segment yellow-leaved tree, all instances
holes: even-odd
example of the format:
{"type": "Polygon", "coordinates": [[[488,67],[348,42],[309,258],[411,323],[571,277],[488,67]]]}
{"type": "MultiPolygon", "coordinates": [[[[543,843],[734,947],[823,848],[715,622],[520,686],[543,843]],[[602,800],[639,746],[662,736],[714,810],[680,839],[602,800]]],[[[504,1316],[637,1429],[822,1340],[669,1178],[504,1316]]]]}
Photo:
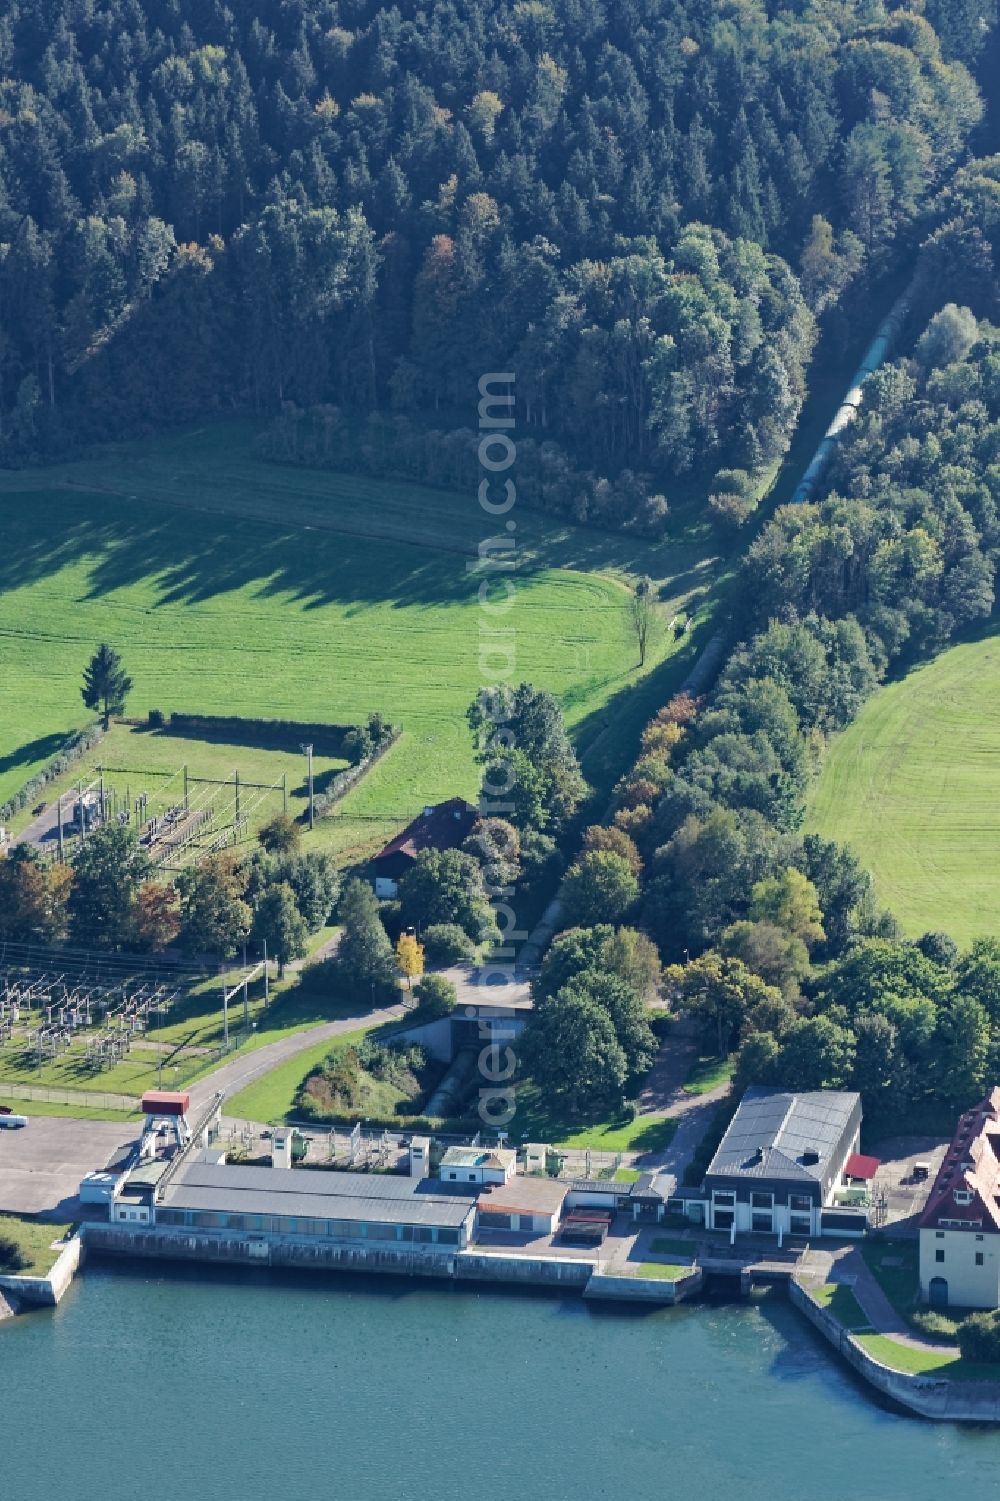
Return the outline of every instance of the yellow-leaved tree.
{"type": "Polygon", "coordinates": [[[400,968],[407,979],[407,989],[411,988],[413,978],[422,975],[424,968],[424,949],[415,936],[407,933],[402,933],[398,941],[396,951],[397,960],[400,968]]]}

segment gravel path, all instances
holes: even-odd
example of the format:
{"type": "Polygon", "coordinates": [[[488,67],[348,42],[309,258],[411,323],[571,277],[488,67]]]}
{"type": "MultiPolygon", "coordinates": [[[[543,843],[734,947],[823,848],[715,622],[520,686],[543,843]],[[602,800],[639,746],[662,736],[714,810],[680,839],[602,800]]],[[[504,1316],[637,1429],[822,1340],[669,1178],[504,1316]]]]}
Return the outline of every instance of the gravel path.
{"type": "Polygon", "coordinates": [[[703,1094],[691,1094],[684,1091],[683,1084],[699,1054],[698,1040],[675,1029],[662,1043],[640,1098],[640,1112],[645,1117],[668,1117],[678,1122],[677,1130],[668,1146],[662,1152],[642,1154],[635,1163],[645,1169],[656,1168],[673,1176],[679,1184],[684,1170],[711,1126],[717,1106],[730,1090],[728,1081],[703,1094]]]}

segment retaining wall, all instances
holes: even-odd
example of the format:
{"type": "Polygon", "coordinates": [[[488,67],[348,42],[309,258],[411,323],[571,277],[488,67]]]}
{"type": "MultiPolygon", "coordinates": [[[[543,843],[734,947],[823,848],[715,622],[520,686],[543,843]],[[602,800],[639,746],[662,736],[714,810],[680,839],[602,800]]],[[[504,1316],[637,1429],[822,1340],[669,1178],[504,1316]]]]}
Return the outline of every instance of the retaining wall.
{"type": "Polygon", "coordinates": [[[340,1270],[445,1277],[452,1275],[454,1253],[348,1244],[195,1232],[187,1229],[128,1228],[107,1224],[95,1224],[86,1226],[87,1251],[142,1257],[319,1270],[340,1270]]]}
{"type": "Polygon", "coordinates": [[[471,1249],[460,1252],[456,1257],[454,1274],[457,1280],[469,1280],[527,1285],[540,1285],[584,1289],[591,1278],[593,1266],[589,1260],[552,1257],[528,1257],[488,1253],[471,1249]]]}
{"type": "Polygon", "coordinates": [[[532,1258],[479,1252],[475,1250],[455,1251],[298,1240],[150,1227],[123,1227],[101,1223],[85,1227],[87,1250],[121,1255],[233,1264],[445,1278],[451,1280],[584,1288],[593,1270],[590,1261],[540,1257],[532,1258]]]}
{"type": "Polygon", "coordinates": [[[875,1359],[827,1310],[816,1304],[801,1285],[793,1281],[789,1285],[789,1294],[793,1303],[863,1379],[885,1396],[920,1416],[941,1421],[1000,1423],[1000,1382],[963,1382],[928,1376],[913,1375],[893,1370],[875,1359]]]}
{"type": "Polygon", "coordinates": [[[10,1294],[18,1304],[29,1306],[54,1306],[59,1302],[75,1276],[84,1256],[84,1242],[78,1234],[68,1241],[46,1278],[18,1275],[0,1275],[0,1293],[10,1294]]]}
{"type": "Polygon", "coordinates": [[[626,1275],[603,1274],[595,1271],[585,1290],[585,1297],[634,1302],[644,1302],[670,1306],[696,1295],[703,1286],[703,1274],[700,1269],[696,1269],[675,1281],[626,1275]]]}

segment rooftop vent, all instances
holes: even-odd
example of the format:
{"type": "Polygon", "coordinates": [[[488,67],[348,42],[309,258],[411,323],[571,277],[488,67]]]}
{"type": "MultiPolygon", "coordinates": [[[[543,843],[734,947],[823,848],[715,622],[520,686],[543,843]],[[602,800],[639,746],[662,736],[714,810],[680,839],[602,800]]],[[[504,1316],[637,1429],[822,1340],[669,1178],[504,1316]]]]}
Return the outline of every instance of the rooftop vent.
{"type": "Polygon", "coordinates": [[[816,1165],[820,1159],[820,1154],[816,1149],[808,1148],[803,1151],[801,1160],[804,1165],[816,1165]]]}

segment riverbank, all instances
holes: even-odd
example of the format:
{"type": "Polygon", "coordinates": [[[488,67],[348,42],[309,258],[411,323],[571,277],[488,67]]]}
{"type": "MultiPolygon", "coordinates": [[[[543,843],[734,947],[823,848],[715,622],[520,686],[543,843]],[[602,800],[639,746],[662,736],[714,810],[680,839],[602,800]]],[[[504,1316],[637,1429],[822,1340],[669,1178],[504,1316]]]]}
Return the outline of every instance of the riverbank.
{"type": "MultiPolygon", "coordinates": [[[[789,1295],[792,1303],[869,1386],[915,1415],[937,1421],[1000,1425],[1000,1377],[991,1378],[986,1367],[972,1367],[963,1375],[949,1378],[907,1371],[888,1363],[877,1355],[891,1358],[893,1342],[889,1336],[870,1335],[847,1327],[831,1308],[822,1306],[805,1286],[793,1280],[789,1284],[789,1295]]],[[[906,1346],[899,1344],[900,1360],[905,1356],[906,1346]]],[[[949,1351],[943,1351],[942,1364],[947,1363],[949,1351]]]]}
{"type": "Polygon", "coordinates": [[[792,1305],[873,1392],[915,1415],[940,1422],[1000,1425],[1000,1374],[995,1380],[988,1368],[957,1370],[953,1378],[891,1366],[892,1336],[882,1334],[846,1284],[835,1289],[799,1278],[794,1264],[763,1260],[743,1269],[710,1258],[706,1266],[632,1264],[578,1256],[540,1255],[474,1245],[454,1253],[414,1247],[370,1246],[189,1230],[92,1224],[84,1227],[84,1253],[102,1258],[268,1269],[280,1272],[348,1273],[441,1282],[459,1286],[545,1289],[557,1294],[574,1293],[589,1301],[668,1308],[697,1299],[721,1277],[745,1297],[763,1283],[784,1287],[792,1305]],[[848,1295],[823,1299],[823,1289],[848,1295]],[[851,1304],[860,1317],[850,1319],[851,1304]]]}
{"type": "Polygon", "coordinates": [[[578,1291],[588,1297],[671,1306],[695,1295],[702,1288],[702,1273],[693,1267],[664,1268],[678,1275],[643,1275],[643,1267],[625,1270],[595,1256],[530,1254],[522,1251],[478,1245],[455,1251],[438,1250],[431,1246],[360,1245],[277,1236],[255,1236],[177,1229],[91,1224],[83,1228],[87,1254],[140,1259],[267,1267],[276,1269],[387,1275],[452,1282],[542,1287],[578,1291]]]}

